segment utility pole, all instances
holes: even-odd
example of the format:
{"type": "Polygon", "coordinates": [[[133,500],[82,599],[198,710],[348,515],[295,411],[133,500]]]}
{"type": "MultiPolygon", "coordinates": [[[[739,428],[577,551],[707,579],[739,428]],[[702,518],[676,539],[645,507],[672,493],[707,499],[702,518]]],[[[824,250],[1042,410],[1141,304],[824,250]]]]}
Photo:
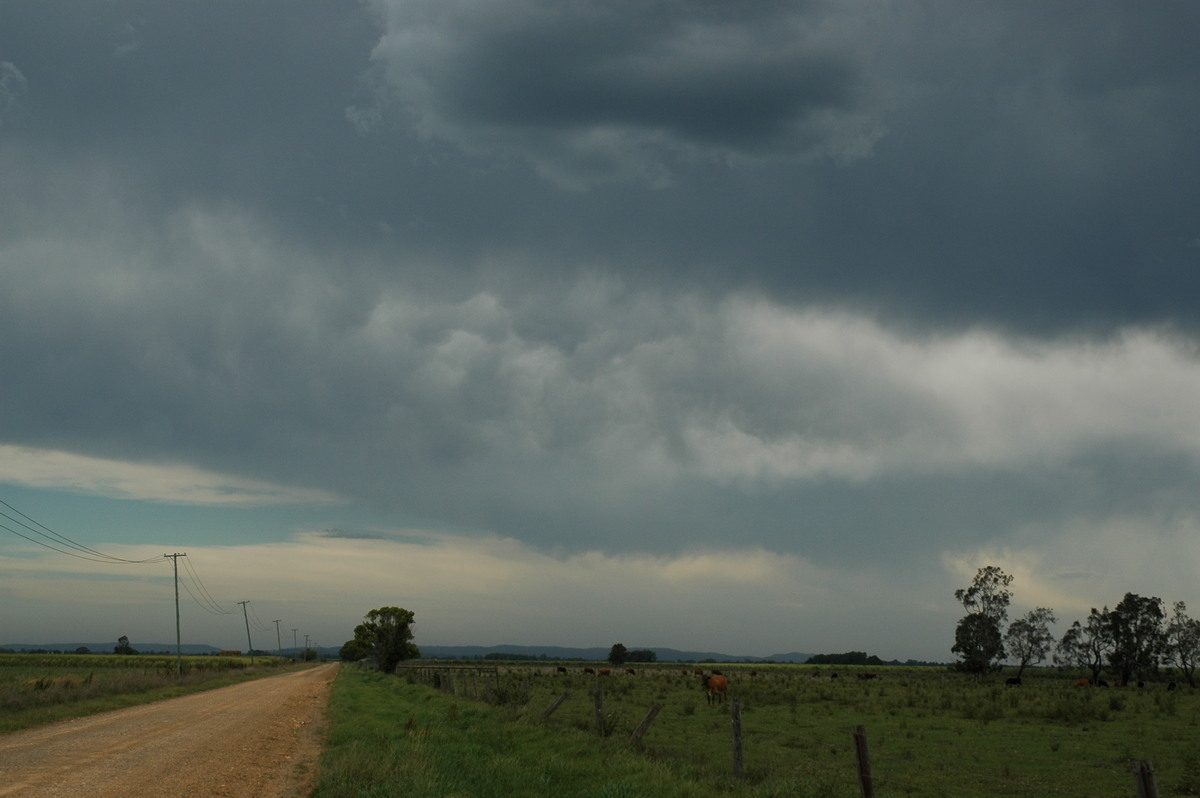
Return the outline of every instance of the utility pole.
{"type": "Polygon", "coordinates": [[[281,657],[282,656],[281,647],[280,629],[279,624],[281,623],[281,619],[277,619],[273,621],[277,628],[277,655],[281,657]]]}
{"type": "Polygon", "coordinates": [[[292,628],[293,636],[293,650],[298,651],[297,630],[296,628],[292,628]]]}
{"type": "Polygon", "coordinates": [[[310,635],[306,634],[305,638],[304,661],[307,661],[307,655],[309,647],[309,641],[310,635]]]}
{"type": "Polygon", "coordinates": [[[248,622],[248,617],[246,605],[248,604],[248,601],[236,602],[242,605],[247,635],[248,647],[248,651],[251,661],[252,666],[254,663],[253,647],[251,640],[248,622]]]}
{"type": "Polygon", "coordinates": [[[171,558],[173,562],[175,603],[175,612],[177,640],[177,675],[182,676],[181,647],[180,618],[178,580],[178,557],[183,556],[187,556],[186,553],[176,553],[174,554],[164,554],[164,558],[171,558]]]}

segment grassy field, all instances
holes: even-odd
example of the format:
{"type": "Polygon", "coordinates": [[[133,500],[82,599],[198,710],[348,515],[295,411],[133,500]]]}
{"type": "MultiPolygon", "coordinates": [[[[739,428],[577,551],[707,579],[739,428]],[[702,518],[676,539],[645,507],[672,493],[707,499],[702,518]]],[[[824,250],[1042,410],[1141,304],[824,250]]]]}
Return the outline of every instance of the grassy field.
{"type": "Polygon", "coordinates": [[[748,668],[722,666],[741,711],[744,776],[734,779],[730,703],[709,707],[695,677],[677,665],[638,669],[637,675],[591,676],[574,664],[562,675],[554,667],[510,665],[491,680],[467,671],[444,671],[437,691],[412,672],[392,677],[344,666],[334,686],[328,744],[315,796],[713,796],[721,795],[853,798],[859,795],[852,727],[866,728],[876,795],[960,798],[1010,796],[1097,798],[1135,795],[1132,760],[1152,761],[1160,796],[1200,794],[1200,694],[1154,682],[1143,688],[1076,688],[1072,677],[1053,671],[1027,673],[1022,687],[1005,687],[1002,677],[982,682],[939,669],[877,668],[878,679],[860,681],[854,668],[782,666],[748,668]],[[631,745],[629,737],[654,703],[663,706],[640,745],[631,745]],[[541,716],[564,691],[569,696],[547,720],[541,716]],[[601,689],[603,709],[598,723],[594,692],[601,689]]]}
{"type": "Polygon", "coordinates": [[[59,720],[91,714],[226,685],[279,672],[288,661],[270,657],[256,657],[252,668],[248,657],[183,657],[184,676],[176,676],[176,659],[172,656],[144,655],[0,654],[0,734],[59,720]]]}

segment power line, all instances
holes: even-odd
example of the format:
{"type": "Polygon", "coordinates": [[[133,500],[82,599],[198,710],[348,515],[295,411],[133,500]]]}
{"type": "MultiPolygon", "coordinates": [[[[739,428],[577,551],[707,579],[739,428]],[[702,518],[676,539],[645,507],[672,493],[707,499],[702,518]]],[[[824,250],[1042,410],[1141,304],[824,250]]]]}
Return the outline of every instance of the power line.
{"type": "Polygon", "coordinates": [[[35,544],[66,555],[90,561],[112,564],[144,564],[164,561],[164,557],[158,556],[141,560],[132,560],[109,555],[78,543],[58,533],[25,514],[0,498],[0,504],[21,518],[15,517],[0,509],[0,516],[32,533],[36,538],[0,522],[0,528],[35,544]]]}
{"type": "Polygon", "coordinates": [[[188,586],[188,582],[184,581],[184,588],[197,604],[211,614],[222,615],[234,614],[234,609],[226,609],[214,598],[200,579],[199,575],[191,564],[189,559],[184,559],[184,566],[191,580],[196,586],[199,596],[188,586]]]}

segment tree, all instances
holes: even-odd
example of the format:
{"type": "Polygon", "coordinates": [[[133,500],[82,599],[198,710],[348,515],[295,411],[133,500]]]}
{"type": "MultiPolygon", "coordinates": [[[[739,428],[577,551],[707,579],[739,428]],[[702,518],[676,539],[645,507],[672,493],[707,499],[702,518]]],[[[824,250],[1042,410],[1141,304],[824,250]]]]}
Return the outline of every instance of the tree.
{"type": "Polygon", "coordinates": [[[114,648],[114,653],[122,655],[134,655],[138,653],[131,645],[128,637],[123,635],[118,638],[118,643],[114,648]]]}
{"type": "Polygon", "coordinates": [[[1060,665],[1090,670],[1093,683],[1097,682],[1113,645],[1109,615],[1109,611],[1106,606],[1102,611],[1092,608],[1086,623],[1082,625],[1076,620],[1065,634],[1059,644],[1054,659],[1060,665]]]}
{"type": "Polygon", "coordinates": [[[999,627],[993,619],[982,613],[971,613],[961,619],[956,630],[955,643],[951,650],[962,658],[956,667],[961,671],[981,675],[994,667],[994,663],[998,662],[1005,657],[1002,635],[999,627]]]}
{"type": "Polygon", "coordinates": [[[1165,635],[1165,650],[1167,659],[1179,667],[1191,687],[1196,687],[1195,672],[1200,656],[1200,620],[1192,619],[1186,615],[1186,607],[1184,601],[1176,601],[1173,606],[1173,614],[1167,625],[1165,635]]]}
{"type": "Polygon", "coordinates": [[[630,663],[637,662],[640,663],[652,663],[657,661],[657,654],[652,650],[644,649],[628,651],[625,662],[630,663]]]}
{"type": "Polygon", "coordinates": [[[1049,630],[1049,625],[1058,622],[1051,609],[1038,607],[1011,623],[1004,637],[1005,646],[1009,657],[1018,661],[1019,667],[1017,678],[1021,677],[1026,666],[1039,664],[1044,661],[1054,646],[1055,641],[1049,630]]]}
{"type": "Polygon", "coordinates": [[[399,607],[383,607],[369,611],[362,622],[354,629],[354,639],[342,647],[344,651],[349,643],[356,642],[362,645],[376,660],[381,671],[393,674],[399,662],[407,659],[420,657],[420,650],[410,642],[414,637],[410,627],[414,622],[414,613],[399,607]]]}
{"type": "Polygon", "coordinates": [[[339,652],[339,657],[342,661],[351,662],[358,662],[370,656],[371,650],[369,646],[363,641],[356,639],[352,639],[343,644],[339,652]]]}
{"type": "Polygon", "coordinates": [[[955,643],[951,650],[960,656],[959,670],[981,674],[991,669],[1006,656],[1003,643],[1003,626],[1007,618],[1007,610],[1012,595],[1008,588],[1014,578],[995,566],[987,566],[978,570],[970,587],[955,591],[955,598],[962,603],[968,614],[960,620],[956,628],[955,643]]]}
{"type": "Polygon", "coordinates": [[[1157,597],[1145,597],[1128,592],[1123,599],[1109,614],[1109,621],[1113,643],[1109,658],[1110,665],[1123,683],[1128,684],[1148,671],[1156,669],[1161,659],[1164,643],[1163,623],[1164,619],[1163,600],[1157,597]]]}
{"type": "Polygon", "coordinates": [[[625,663],[628,652],[625,645],[620,643],[616,643],[611,648],[607,660],[612,666],[621,666],[625,663]]]}
{"type": "Polygon", "coordinates": [[[980,613],[994,620],[999,627],[1007,618],[1007,610],[1012,595],[1008,588],[1014,577],[1006,574],[998,566],[987,566],[978,570],[970,588],[956,590],[955,596],[964,606],[968,613],[980,613]]]}

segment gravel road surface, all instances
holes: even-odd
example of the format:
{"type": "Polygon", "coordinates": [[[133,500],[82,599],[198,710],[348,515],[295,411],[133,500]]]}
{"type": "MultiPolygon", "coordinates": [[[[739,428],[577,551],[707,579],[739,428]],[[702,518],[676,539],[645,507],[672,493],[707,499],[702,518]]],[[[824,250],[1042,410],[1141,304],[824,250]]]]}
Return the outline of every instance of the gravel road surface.
{"type": "Polygon", "coordinates": [[[106,796],[170,798],[220,796],[234,798],[290,798],[307,795],[319,756],[328,692],[338,666],[330,664],[131,708],[0,735],[0,797],[90,798],[106,796]]]}

